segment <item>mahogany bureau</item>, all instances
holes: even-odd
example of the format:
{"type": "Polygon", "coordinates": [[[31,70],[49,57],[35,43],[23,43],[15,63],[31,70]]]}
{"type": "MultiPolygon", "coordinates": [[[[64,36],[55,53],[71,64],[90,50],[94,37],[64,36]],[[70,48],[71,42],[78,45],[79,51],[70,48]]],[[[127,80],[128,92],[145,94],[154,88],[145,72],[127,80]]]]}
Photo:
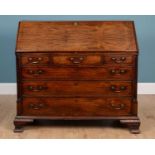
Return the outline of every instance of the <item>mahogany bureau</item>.
{"type": "Polygon", "coordinates": [[[138,48],[135,31],[134,24],[132,21],[80,21],[58,22],[23,21],[19,23],[16,48],[17,70],[17,84],[18,89],[17,102],[17,115],[14,121],[15,127],[15,132],[19,132],[23,129],[22,127],[38,119],[65,120],[100,120],[105,119],[118,120],[129,128],[132,133],[139,133],[140,120],[137,115],[137,109],[138,105],[137,100],[137,70],[138,48]]]}

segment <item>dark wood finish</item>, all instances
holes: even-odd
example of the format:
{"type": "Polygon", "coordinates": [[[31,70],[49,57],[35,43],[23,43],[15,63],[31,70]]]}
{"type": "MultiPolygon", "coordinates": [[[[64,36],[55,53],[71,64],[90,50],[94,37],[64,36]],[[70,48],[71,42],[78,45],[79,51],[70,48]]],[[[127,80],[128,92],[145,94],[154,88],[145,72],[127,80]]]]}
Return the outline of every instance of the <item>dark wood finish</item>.
{"type": "Polygon", "coordinates": [[[34,120],[32,119],[22,119],[18,118],[20,119],[16,118],[15,117],[14,123],[15,127],[14,132],[23,132],[23,126],[28,125],[28,124],[33,123],[34,120]]]}
{"type": "Polygon", "coordinates": [[[131,109],[132,99],[128,97],[120,98],[91,98],[49,98],[45,97],[47,98],[24,98],[23,102],[22,103],[23,107],[23,111],[22,115],[27,116],[51,116],[60,117],[64,116],[76,117],[81,116],[85,117],[85,116],[89,117],[96,116],[127,116],[131,114],[131,109]]]}
{"type": "Polygon", "coordinates": [[[116,65],[119,64],[134,64],[135,60],[134,62],[134,58],[132,55],[128,55],[120,54],[122,55],[118,54],[117,55],[115,54],[110,54],[112,55],[107,54],[105,57],[105,63],[116,65]]]}
{"type": "Polygon", "coordinates": [[[137,51],[137,48],[133,23],[134,22],[126,21],[122,22],[117,21],[113,22],[109,21],[103,22],[93,22],[89,21],[85,22],[37,22],[30,22],[24,21],[20,22],[20,26],[18,34],[17,42],[18,42],[16,49],[17,52],[21,52],[26,51],[24,52],[48,51],[52,52],[53,51],[91,51],[113,51],[115,52],[120,51],[124,51],[133,52],[137,51]]]}
{"type": "Polygon", "coordinates": [[[34,67],[32,68],[28,67],[22,68],[21,73],[22,71],[22,79],[25,80],[30,80],[34,81],[42,79],[43,80],[132,80],[134,76],[133,68],[128,66],[124,67],[124,66],[111,66],[107,67],[75,67],[34,67]],[[95,69],[95,73],[94,71],[95,69]]]}
{"type": "Polygon", "coordinates": [[[23,91],[22,89],[23,95],[32,95],[39,96],[43,95],[54,96],[101,96],[118,95],[122,95],[131,96],[131,82],[124,82],[100,81],[51,81],[45,82],[41,81],[37,82],[23,82],[22,85],[23,91]]]}
{"type": "Polygon", "coordinates": [[[22,131],[22,127],[32,122],[36,119],[49,119],[53,120],[64,119],[82,120],[89,119],[107,119],[120,120],[121,124],[126,124],[132,133],[138,133],[140,122],[137,113],[138,104],[137,99],[137,61],[138,49],[134,26],[133,22],[128,21],[84,22],[28,22],[24,21],[19,24],[16,49],[17,63],[17,80],[18,84],[17,107],[17,115],[14,122],[15,126],[15,132],[19,132],[22,131]]]}
{"type": "Polygon", "coordinates": [[[131,133],[138,134],[140,133],[139,126],[140,128],[140,121],[138,117],[137,119],[133,120],[132,119],[126,120],[128,119],[124,120],[120,120],[121,123],[124,124],[129,127],[131,133]]]}
{"type": "Polygon", "coordinates": [[[121,64],[133,65],[135,62],[135,54],[128,55],[124,55],[124,53],[118,54],[111,53],[109,56],[109,53],[94,53],[96,54],[86,53],[82,54],[77,52],[72,54],[66,53],[54,53],[50,54],[38,53],[24,54],[22,54],[21,61],[21,65],[26,66],[37,66],[41,65],[50,66],[68,66],[72,67],[76,66],[80,67],[85,66],[97,66],[116,65],[123,65],[121,64]]]}
{"type": "Polygon", "coordinates": [[[98,65],[104,62],[102,62],[102,57],[99,55],[93,55],[89,54],[91,55],[75,54],[71,54],[73,55],[56,55],[52,57],[53,64],[58,65],[82,65],[80,64],[85,65],[98,65]]]}
{"type": "Polygon", "coordinates": [[[27,55],[23,55],[21,58],[21,64],[24,65],[30,65],[34,66],[39,65],[48,65],[50,63],[50,59],[49,55],[45,54],[41,54],[35,53],[37,54],[29,55],[31,54],[27,55]]]}

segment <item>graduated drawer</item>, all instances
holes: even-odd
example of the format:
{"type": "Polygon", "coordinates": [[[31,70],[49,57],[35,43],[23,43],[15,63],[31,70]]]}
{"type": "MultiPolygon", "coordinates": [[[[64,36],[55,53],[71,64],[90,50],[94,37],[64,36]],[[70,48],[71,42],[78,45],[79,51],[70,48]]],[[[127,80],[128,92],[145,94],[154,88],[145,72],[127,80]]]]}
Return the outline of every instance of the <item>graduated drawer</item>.
{"type": "Polygon", "coordinates": [[[132,83],[133,82],[126,82],[112,81],[114,82],[106,81],[43,81],[36,81],[34,82],[24,82],[22,83],[22,87],[23,95],[29,95],[33,96],[34,95],[39,96],[43,95],[54,96],[90,96],[117,95],[131,95],[132,83]]]}
{"type": "Polygon", "coordinates": [[[133,64],[135,59],[134,60],[135,56],[131,55],[117,54],[94,54],[90,53],[84,54],[67,54],[60,54],[62,53],[56,54],[52,54],[36,53],[33,53],[29,54],[22,54],[21,57],[21,65],[26,66],[32,66],[45,65],[68,66],[102,66],[108,64],[117,64],[115,65],[122,64],[133,64]]]}
{"type": "Polygon", "coordinates": [[[130,115],[132,100],[131,102],[131,98],[126,97],[118,98],[92,98],[49,98],[45,97],[47,98],[24,98],[23,101],[22,105],[23,107],[23,111],[22,115],[29,116],[45,116],[66,117],[74,117],[95,116],[125,116],[130,115]]]}
{"type": "Polygon", "coordinates": [[[40,67],[22,68],[22,76],[23,80],[29,80],[27,79],[36,80],[44,79],[53,80],[118,80],[132,80],[134,76],[134,71],[132,67],[112,67],[108,66],[110,67],[71,67],[40,67]]]}

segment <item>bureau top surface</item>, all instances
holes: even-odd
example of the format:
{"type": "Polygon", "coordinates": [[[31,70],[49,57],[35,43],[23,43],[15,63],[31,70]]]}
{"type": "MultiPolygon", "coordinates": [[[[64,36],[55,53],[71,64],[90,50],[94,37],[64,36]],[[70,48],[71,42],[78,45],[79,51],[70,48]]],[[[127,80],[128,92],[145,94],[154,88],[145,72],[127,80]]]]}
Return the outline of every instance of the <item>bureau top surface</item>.
{"type": "Polygon", "coordinates": [[[83,52],[87,51],[98,52],[98,51],[103,52],[122,52],[120,51],[129,52],[134,52],[138,51],[134,26],[134,23],[131,21],[77,21],[57,22],[23,21],[19,23],[16,47],[16,52],[55,52],[59,51],[64,52],[79,51],[83,52]]]}

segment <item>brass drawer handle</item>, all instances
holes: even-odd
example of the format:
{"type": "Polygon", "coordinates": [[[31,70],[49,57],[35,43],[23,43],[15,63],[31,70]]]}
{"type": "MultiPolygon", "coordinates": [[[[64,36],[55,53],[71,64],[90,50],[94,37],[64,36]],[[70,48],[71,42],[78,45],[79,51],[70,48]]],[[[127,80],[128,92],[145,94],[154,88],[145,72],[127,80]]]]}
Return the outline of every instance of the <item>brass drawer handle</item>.
{"type": "Polygon", "coordinates": [[[32,61],[34,62],[30,62],[33,64],[37,64],[41,61],[32,61]]]}
{"type": "Polygon", "coordinates": [[[126,86],[120,86],[120,90],[126,90],[126,86]]]}
{"type": "Polygon", "coordinates": [[[69,60],[74,64],[80,64],[84,59],[84,57],[70,57],[69,60]]]}
{"type": "Polygon", "coordinates": [[[45,104],[42,103],[36,104],[31,103],[29,106],[30,109],[37,110],[41,109],[45,107],[45,104]]]}
{"type": "Polygon", "coordinates": [[[123,69],[113,69],[109,71],[112,73],[110,74],[123,74],[127,73],[127,70],[123,69]]]}
{"type": "Polygon", "coordinates": [[[30,91],[37,92],[47,89],[47,87],[38,85],[39,86],[33,87],[34,86],[29,86],[26,88],[30,91]]]}
{"type": "Polygon", "coordinates": [[[121,93],[119,92],[124,91],[128,88],[125,86],[120,86],[118,89],[117,86],[113,85],[109,88],[114,92],[117,93],[121,93]]]}
{"type": "Polygon", "coordinates": [[[38,70],[32,71],[34,70],[29,70],[28,72],[29,74],[37,76],[43,74],[45,72],[42,70],[38,70]]]}
{"type": "Polygon", "coordinates": [[[116,63],[123,63],[126,59],[126,57],[121,57],[119,58],[113,57],[110,59],[116,63]]]}
{"type": "Polygon", "coordinates": [[[128,72],[126,71],[128,70],[122,69],[118,72],[121,74],[124,74],[128,72]]]}
{"type": "Polygon", "coordinates": [[[43,58],[41,57],[36,58],[30,57],[29,56],[28,60],[30,63],[35,64],[39,64],[41,60],[42,62],[43,58]]]}
{"type": "Polygon", "coordinates": [[[125,108],[125,104],[121,103],[121,104],[116,105],[112,103],[110,103],[110,107],[113,109],[117,110],[121,110],[125,108]]]}
{"type": "Polygon", "coordinates": [[[120,93],[121,91],[116,89],[118,88],[115,86],[111,86],[111,90],[116,93],[120,93]]]}

